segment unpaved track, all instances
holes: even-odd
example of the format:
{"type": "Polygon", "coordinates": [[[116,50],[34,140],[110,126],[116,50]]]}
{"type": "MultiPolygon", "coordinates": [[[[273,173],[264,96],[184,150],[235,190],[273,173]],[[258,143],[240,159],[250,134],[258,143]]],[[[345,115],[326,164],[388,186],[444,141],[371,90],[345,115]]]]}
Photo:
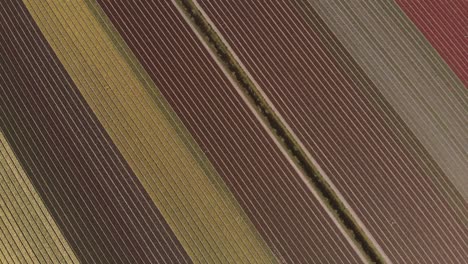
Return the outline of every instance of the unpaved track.
{"type": "Polygon", "coordinates": [[[158,87],[193,135],[196,141],[225,181],[252,221],[279,259],[292,263],[308,263],[312,262],[329,263],[353,263],[360,262],[359,257],[321,205],[277,146],[267,131],[260,123],[236,89],[228,80],[205,48],[200,42],[174,5],[169,1],[139,3],[119,1],[115,2],[98,1],[158,87]]]}
{"type": "Polygon", "coordinates": [[[343,48],[320,18],[311,9],[306,12],[292,1],[275,1],[266,3],[262,1],[216,1],[200,0],[199,3],[267,98],[309,153],[317,162],[342,196],[392,261],[399,263],[459,263],[468,256],[468,250],[465,243],[468,237],[466,226],[466,204],[437,165],[432,160],[424,158],[428,156],[406,126],[355,62],[343,48]]]}

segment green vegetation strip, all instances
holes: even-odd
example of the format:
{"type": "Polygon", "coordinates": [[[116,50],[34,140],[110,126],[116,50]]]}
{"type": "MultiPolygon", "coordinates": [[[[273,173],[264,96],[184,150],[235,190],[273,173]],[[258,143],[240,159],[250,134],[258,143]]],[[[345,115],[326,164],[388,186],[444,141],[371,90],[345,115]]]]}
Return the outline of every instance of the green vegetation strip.
{"type": "Polygon", "coordinates": [[[325,202],[348,233],[350,234],[369,260],[375,263],[384,263],[383,258],[370,240],[326,181],[315,168],[313,164],[288,130],[276,114],[266,102],[261,94],[228,49],[216,32],[197,7],[191,0],[175,0],[185,12],[196,28],[201,34],[209,46],[216,55],[221,63],[231,75],[270,127],[296,163],[307,176],[312,184],[325,202]]]}

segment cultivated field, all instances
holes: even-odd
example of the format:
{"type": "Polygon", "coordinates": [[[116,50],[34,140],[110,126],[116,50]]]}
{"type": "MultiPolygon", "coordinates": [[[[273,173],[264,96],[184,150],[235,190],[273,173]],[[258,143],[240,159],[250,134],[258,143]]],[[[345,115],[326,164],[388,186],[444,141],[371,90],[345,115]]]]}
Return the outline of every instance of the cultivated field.
{"type": "Polygon", "coordinates": [[[231,1],[219,1],[197,0],[201,7],[214,24],[262,92],[311,157],[316,161],[344,199],[391,261],[399,263],[437,262],[454,263],[458,260],[467,258],[468,250],[465,245],[468,235],[466,227],[466,205],[441,170],[427,155],[403,122],[395,113],[363,71],[349,55],[314,10],[306,5],[297,5],[289,1],[267,2],[231,1]]]}
{"type": "Polygon", "coordinates": [[[468,85],[468,68],[467,64],[468,56],[468,47],[466,43],[468,36],[467,32],[468,18],[466,14],[468,10],[467,2],[462,0],[444,1],[431,0],[423,1],[409,1],[397,0],[396,2],[422,33],[445,61],[458,76],[464,84],[466,89],[468,85]]]}
{"type": "Polygon", "coordinates": [[[104,10],[149,74],[157,87],[166,98],[192,134],[201,148],[228,186],[258,230],[279,259],[290,263],[341,260],[348,263],[359,262],[359,257],[342,233],[278,147],[269,133],[261,124],[235,87],[229,81],[172,2],[135,4],[131,3],[112,4],[106,1],[98,1],[104,10]]]}
{"type": "Polygon", "coordinates": [[[467,155],[466,150],[467,75],[463,9],[462,1],[449,1],[271,0],[2,0],[0,6],[0,263],[379,263],[463,263],[468,258],[467,155]]]}
{"type": "MultiPolygon", "coordinates": [[[[395,2],[389,1],[380,2],[375,1],[370,4],[363,3],[358,0],[348,1],[339,1],[335,0],[319,4],[314,2],[304,8],[314,8],[317,12],[326,22],[346,49],[368,76],[391,106],[401,118],[428,153],[464,198],[468,200],[468,178],[465,174],[468,170],[467,155],[463,146],[468,145],[465,121],[468,91],[461,81],[443,60],[438,53],[405,15],[395,2]]],[[[441,2],[441,9],[449,8],[447,2],[441,2]]],[[[447,39],[447,41],[456,41],[457,37],[447,39]]],[[[405,3],[418,3],[412,0],[405,3]]],[[[445,15],[451,14],[446,10],[445,15]]],[[[424,16],[428,18],[433,16],[424,16]]]]}
{"type": "MultiPolygon", "coordinates": [[[[92,109],[160,211],[191,259],[206,263],[258,261],[265,264],[271,256],[261,239],[257,238],[247,218],[241,216],[234,200],[220,188],[211,182],[217,175],[208,175],[201,165],[192,155],[178,134],[182,133],[168,120],[174,116],[162,103],[153,101],[145,89],[144,85],[152,86],[142,82],[115,45],[103,26],[99,21],[98,13],[94,13],[84,1],[69,3],[61,3],[54,1],[47,3],[40,3],[30,0],[28,7],[85,99],[92,109]],[[64,38],[60,41],[53,38],[58,34],[64,38]]],[[[154,252],[150,250],[145,252],[155,255],[137,256],[143,261],[151,262],[171,253],[170,248],[154,252]]]]}
{"type": "Polygon", "coordinates": [[[0,245],[0,262],[5,263],[59,262],[62,263],[77,263],[78,261],[75,255],[47,210],[39,195],[34,188],[2,132],[0,130],[0,234],[2,238],[0,245]]]}
{"type": "MultiPolygon", "coordinates": [[[[156,256],[160,252],[172,252],[165,258],[172,259],[188,259],[158,209],[150,199],[122,156],[117,151],[115,146],[79,92],[77,88],[44,38],[24,5],[18,2],[9,2],[1,8],[1,56],[8,68],[2,64],[0,92],[0,112],[4,134],[34,187],[40,195],[50,213],[80,261],[90,263],[141,260],[147,251],[156,256]]],[[[37,15],[47,9],[34,9],[37,15]]],[[[67,54],[79,54],[71,49],[67,54]]]]}

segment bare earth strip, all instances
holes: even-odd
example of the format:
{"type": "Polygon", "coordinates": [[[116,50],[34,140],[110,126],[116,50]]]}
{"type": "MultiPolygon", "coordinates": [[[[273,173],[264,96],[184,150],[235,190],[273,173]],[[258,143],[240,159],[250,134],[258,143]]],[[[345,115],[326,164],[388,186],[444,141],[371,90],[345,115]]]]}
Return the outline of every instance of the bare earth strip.
{"type": "MultiPolygon", "coordinates": [[[[143,84],[111,41],[110,37],[95,17],[84,1],[25,1],[34,18],[76,84],[81,93],[135,173],[193,261],[200,263],[271,263],[272,255],[262,240],[257,237],[248,219],[243,216],[232,197],[212,182],[213,175],[207,175],[203,165],[197,161],[179,136],[180,132],[169,119],[173,117],[160,105],[155,103],[145,89],[143,84]]],[[[172,259],[172,263],[182,260],[172,259]]],[[[149,251],[145,254],[157,253],[149,251]]]]}
{"type": "Polygon", "coordinates": [[[468,250],[465,245],[468,235],[466,227],[466,205],[458,193],[447,190],[447,180],[440,168],[431,161],[412,133],[367,76],[351,57],[313,9],[305,10],[293,1],[275,1],[266,3],[261,1],[213,1],[197,0],[201,6],[271,105],[298,140],[349,207],[357,216],[390,261],[409,263],[458,263],[467,258],[468,250]]]}

